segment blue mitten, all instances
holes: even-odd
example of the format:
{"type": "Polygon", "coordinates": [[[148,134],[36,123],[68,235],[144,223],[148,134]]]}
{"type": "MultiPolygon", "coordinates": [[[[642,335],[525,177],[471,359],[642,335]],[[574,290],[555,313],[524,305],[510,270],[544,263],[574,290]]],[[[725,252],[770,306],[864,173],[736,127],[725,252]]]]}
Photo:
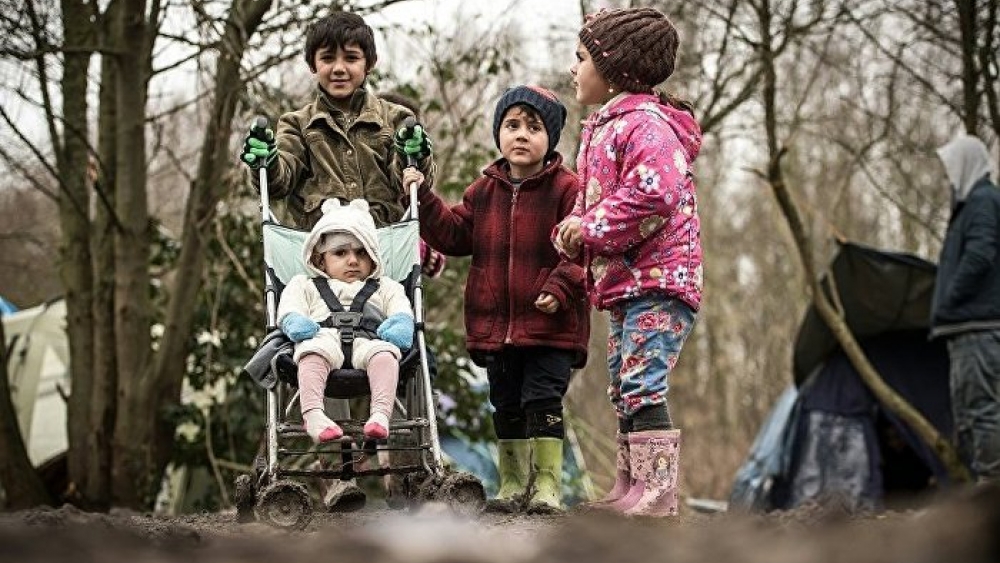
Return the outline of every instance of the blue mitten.
{"type": "Polygon", "coordinates": [[[291,341],[297,343],[313,337],[318,333],[320,326],[316,322],[302,314],[296,312],[292,312],[285,315],[280,322],[280,328],[291,341]]]}
{"type": "Polygon", "coordinates": [[[405,313],[396,313],[385,319],[379,326],[376,331],[379,338],[395,345],[402,350],[409,349],[412,345],[414,334],[414,321],[413,317],[405,313]]]}

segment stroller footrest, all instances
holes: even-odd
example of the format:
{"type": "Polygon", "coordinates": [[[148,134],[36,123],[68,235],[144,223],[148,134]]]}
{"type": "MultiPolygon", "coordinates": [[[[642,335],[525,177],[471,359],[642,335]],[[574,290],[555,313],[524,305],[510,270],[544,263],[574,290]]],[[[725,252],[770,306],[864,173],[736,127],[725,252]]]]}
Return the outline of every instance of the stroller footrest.
{"type": "MultiPolygon", "coordinates": [[[[390,434],[410,435],[410,430],[417,428],[425,428],[429,426],[428,420],[421,418],[417,418],[410,420],[394,420],[390,421],[390,434]]],[[[303,425],[296,423],[280,423],[277,428],[278,434],[284,437],[302,437],[307,435],[303,425]]],[[[336,423],[341,427],[344,432],[345,436],[359,437],[363,436],[363,424],[354,421],[338,420],[336,423]]]]}
{"type": "MultiPolygon", "coordinates": [[[[350,472],[350,477],[368,476],[392,474],[404,474],[424,471],[426,469],[421,465],[400,465],[391,467],[380,467],[357,470],[350,472]]],[[[345,471],[336,469],[284,469],[280,472],[283,476],[302,477],[315,477],[327,479],[338,479],[346,476],[345,471]]]]}

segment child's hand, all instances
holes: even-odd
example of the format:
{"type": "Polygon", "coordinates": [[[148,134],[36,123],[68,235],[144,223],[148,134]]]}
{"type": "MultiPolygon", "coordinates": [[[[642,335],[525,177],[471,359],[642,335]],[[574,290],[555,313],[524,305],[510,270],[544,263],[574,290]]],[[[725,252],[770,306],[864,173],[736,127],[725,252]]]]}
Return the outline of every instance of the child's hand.
{"type": "Polygon", "coordinates": [[[546,292],[542,292],[536,300],[534,304],[536,308],[545,313],[552,314],[558,311],[559,307],[559,303],[555,296],[546,292]]]}
{"type": "Polygon", "coordinates": [[[432,248],[421,238],[419,244],[421,267],[421,273],[429,277],[434,278],[439,276],[444,268],[447,260],[446,256],[432,248]]]}
{"type": "Polygon", "coordinates": [[[422,186],[425,180],[425,176],[416,168],[412,167],[408,167],[403,170],[402,180],[404,188],[408,195],[411,184],[415,183],[419,186],[422,186]]]}
{"type": "Polygon", "coordinates": [[[576,257],[580,250],[582,243],[582,232],[580,219],[575,217],[570,217],[559,224],[559,230],[556,239],[556,247],[564,252],[568,257],[572,258],[576,257]]]}

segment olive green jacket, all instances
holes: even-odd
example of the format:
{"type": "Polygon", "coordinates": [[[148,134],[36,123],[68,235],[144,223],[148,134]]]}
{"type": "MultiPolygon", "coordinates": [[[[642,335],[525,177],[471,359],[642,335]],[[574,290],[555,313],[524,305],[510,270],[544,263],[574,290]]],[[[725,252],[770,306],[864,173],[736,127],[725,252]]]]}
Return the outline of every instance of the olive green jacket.
{"type": "MultiPolygon", "coordinates": [[[[321,216],[321,201],[332,197],[367,200],[377,227],[400,220],[404,211],[403,202],[402,171],[406,163],[393,149],[393,135],[406,118],[413,115],[407,108],[381,99],[360,87],[352,99],[352,111],[346,115],[330,103],[325,92],[319,90],[314,100],[301,109],[281,115],[276,128],[277,160],[268,168],[268,193],[271,198],[286,200],[286,206],[294,226],[310,230],[321,216]]],[[[425,176],[425,186],[433,185],[433,158],[429,157],[418,163],[418,167],[425,176]]],[[[258,175],[253,175],[254,184],[258,183],[258,175]]]]}

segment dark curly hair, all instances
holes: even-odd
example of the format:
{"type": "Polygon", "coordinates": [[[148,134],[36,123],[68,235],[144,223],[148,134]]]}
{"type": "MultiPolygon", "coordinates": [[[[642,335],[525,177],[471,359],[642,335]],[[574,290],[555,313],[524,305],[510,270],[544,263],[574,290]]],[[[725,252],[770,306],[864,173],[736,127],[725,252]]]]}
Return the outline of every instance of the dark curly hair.
{"type": "Polygon", "coordinates": [[[307,30],[304,53],[304,57],[310,69],[315,72],[315,58],[316,52],[323,48],[337,49],[346,47],[348,44],[355,43],[361,48],[366,60],[366,71],[373,67],[377,59],[374,32],[361,16],[348,12],[338,11],[320,19],[311,24],[307,30]]]}

